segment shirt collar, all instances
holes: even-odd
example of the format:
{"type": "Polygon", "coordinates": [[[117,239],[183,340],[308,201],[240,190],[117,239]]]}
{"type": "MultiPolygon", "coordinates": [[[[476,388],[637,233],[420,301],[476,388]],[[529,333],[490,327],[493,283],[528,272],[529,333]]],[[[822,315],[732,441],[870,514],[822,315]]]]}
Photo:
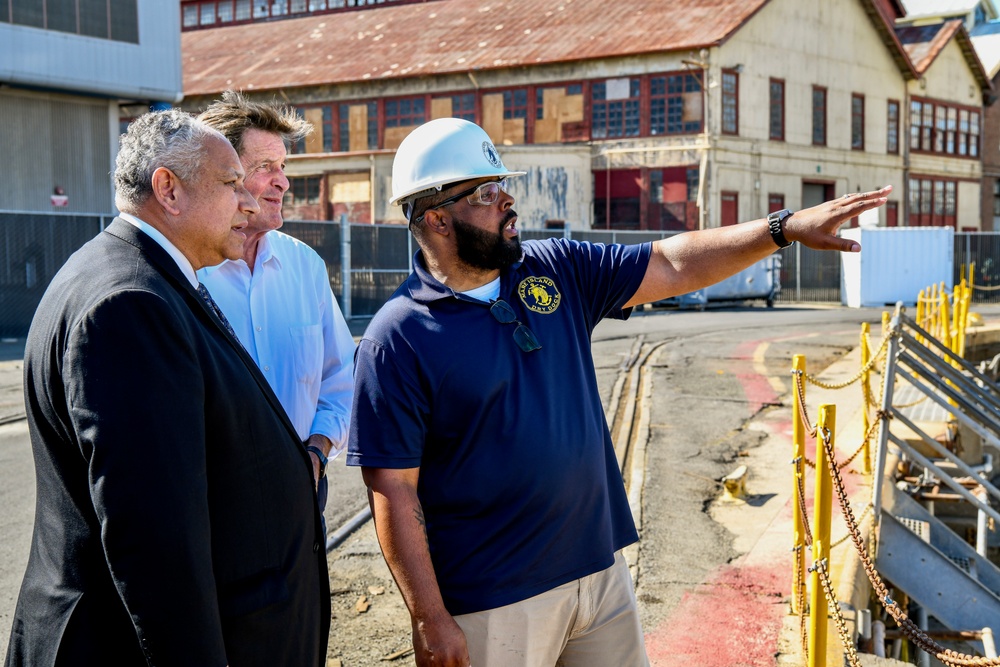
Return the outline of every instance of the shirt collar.
{"type": "Polygon", "coordinates": [[[161,232],[148,223],[128,213],[120,212],[118,216],[131,224],[150,237],[168,253],[174,260],[184,275],[189,281],[193,288],[197,289],[199,282],[193,266],[184,254],[161,232]]]}
{"type": "MultiPolygon", "coordinates": [[[[427,268],[423,257],[422,250],[418,250],[414,255],[413,264],[413,271],[407,279],[406,284],[412,298],[417,302],[428,303],[450,297],[458,298],[463,300],[472,301],[476,300],[456,292],[436,279],[427,268]]],[[[507,269],[501,272],[501,285],[507,275],[520,267],[524,260],[524,251],[520,259],[507,269]]]]}
{"type": "MultiPolygon", "coordinates": [[[[280,269],[281,265],[280,257],[274,253],[274,247],[271,241],[271,236],[275,231],[270,231],[258,240],[258,253],[255,261],[262,266],[267,262],[273,262],[275,268],[280,269]]],[[[237,263],[242,264],[245,268],[246,262],[242,257],[235,260],[228,259],[217,265],[202,269],[207,274],[211,274],[227,265],[237,263]]]]}

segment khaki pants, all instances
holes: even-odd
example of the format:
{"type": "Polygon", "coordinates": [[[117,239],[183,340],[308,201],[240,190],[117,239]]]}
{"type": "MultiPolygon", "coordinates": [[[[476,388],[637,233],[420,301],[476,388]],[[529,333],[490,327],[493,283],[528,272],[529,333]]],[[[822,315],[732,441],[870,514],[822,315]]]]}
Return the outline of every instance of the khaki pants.
{"type": "Polygon", "coordinates": [[[568,583],[526,600],[491,610],[456,616],[455,620],[465,634],[473,667],[649,667],[632,581],[624,556],[618,551],[613,565],[608,569],[568,583]]]}

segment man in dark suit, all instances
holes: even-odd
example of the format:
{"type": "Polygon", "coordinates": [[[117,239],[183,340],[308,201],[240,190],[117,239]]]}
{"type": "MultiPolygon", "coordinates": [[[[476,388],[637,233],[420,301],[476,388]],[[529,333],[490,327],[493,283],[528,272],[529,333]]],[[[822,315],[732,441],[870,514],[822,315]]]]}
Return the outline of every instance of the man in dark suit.
{"type": "Polygon", "coordinates": [[[309,458],[282,408],[254,363],[199,292],[195,270],[241,256],[247,216],[258,207],[243,185],[243,170],[235,151],[221,135],[188,115],[174,110],[142,116],[123,135],[115,173],[116,203],[123,215],[66,261],[43,297],[29,332],[25,360],[25,398],[37,477],[37,500],[32,548],[13,623],[7,665],[312,666],[324,665],[329,624],[329,583],[309,458]]]}

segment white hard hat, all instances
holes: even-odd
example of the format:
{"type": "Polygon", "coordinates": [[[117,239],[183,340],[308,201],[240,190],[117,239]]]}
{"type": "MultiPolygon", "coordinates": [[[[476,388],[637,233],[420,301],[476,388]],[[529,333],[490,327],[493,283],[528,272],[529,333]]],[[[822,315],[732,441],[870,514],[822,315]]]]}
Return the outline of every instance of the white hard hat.
{"type": "Polygon", "coordinates": [[[485,131],[474,123],[459,118],[439,118],[421,125],[404,138],[397,151],[392,165],[392,198],[389,204],[399,204],[418,195],[422,196],[441,191],[448,184],[491,176],[502,177],[525,175],[525,171],[510,171],[506,169],[493,143],[485,131]]]}

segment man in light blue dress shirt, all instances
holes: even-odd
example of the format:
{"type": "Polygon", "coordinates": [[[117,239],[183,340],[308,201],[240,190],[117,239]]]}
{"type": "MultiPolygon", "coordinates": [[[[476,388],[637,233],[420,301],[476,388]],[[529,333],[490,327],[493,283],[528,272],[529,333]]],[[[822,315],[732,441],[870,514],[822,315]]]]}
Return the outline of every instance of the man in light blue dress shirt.
{"type": "Polygon", "coordinates": [[[285,142],[301,140],[312,127],[289,108],[249,101],[239,93],[228,91],[199,117],[225,135],[235,147],[246,172],[246,187],[256,199],[261,211],[249,217],[243,258],[200,270],[198,279],[206,285],[241,341],[276,393],[311,456],[321,512],[325,508],[327,492],[326,464],[345,449],[353,391],[353,357],[355,344],[331,289],[325,262],[311,247],[277,230],[282,226],[282,199],[290,184],[284,173],[286,154],[285,142]]]}

